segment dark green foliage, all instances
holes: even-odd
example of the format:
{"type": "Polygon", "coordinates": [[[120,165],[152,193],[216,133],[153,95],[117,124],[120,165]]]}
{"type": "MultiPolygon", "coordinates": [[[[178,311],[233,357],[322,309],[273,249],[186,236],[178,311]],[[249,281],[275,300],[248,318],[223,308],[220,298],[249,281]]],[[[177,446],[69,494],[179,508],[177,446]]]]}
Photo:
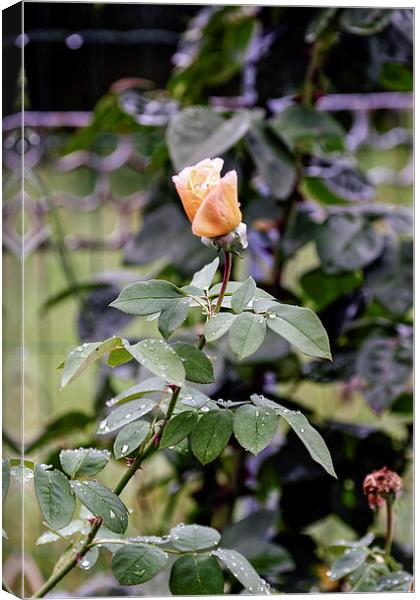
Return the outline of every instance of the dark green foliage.
{"type": "Polygon", "coordinates": [[[216,558],[212,556],[192,554],[177,559],[172,568],[170,578],[170,588],[173,595],[200,595],[223,594],[224,586],[224,581],[221,569],[216,558]]]}

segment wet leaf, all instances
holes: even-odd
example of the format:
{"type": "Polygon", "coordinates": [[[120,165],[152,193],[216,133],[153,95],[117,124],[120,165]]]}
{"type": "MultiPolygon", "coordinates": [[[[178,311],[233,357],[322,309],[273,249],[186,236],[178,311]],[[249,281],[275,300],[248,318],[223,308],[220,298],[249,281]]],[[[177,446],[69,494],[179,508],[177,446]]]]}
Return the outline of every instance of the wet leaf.
{"type": "Polygon", "coordinates": [[[125,347],[139,363],[154,374],[171,383],[179,386],[183,385],[185,378],[185,369],[182,361],[173,348],[161,340],[151,339],[146,339],[134,345],[125,344],[125,347]]]}
{"type": "Polygon", "coordinates": [[[237,551],[223,548],[219,548],[211,553],[218,558],[230,571],[239,582],[243,585],[245,589],[253,594],[269,594],[269,587],[263,579],[258,574],[249,562],[237,551]]]}
{"type": "Polygon", "coordinates": [[[141,584],[151,579],[161,571],[163,570],[167,563],[168,555],[162,549],[144,545],[135,544],[121,546],[113,555],[111,565],[112,570],[120,585],[136,585],[141,584]]]}
{"type": "Polygon", "coordinates": [[[192,554],[178,558],[172,566],[169,585],[172,595],[202,595],[223,594],[224,586],[224,578],[216,557],[204,555],[192,554]]]}
{"type": "Polygon", "coordinates": [[[196,424],[198,419],[197,413],[189,410],[185,410],[173,417],[165,426],[160,443],[160,447],[167,448],[175,445],[182,441],[189,435],[196,424]]]}
{"type": "Polygon", "coordinates": [[[60,461],[63,469],[66,474],[73,479],[80,476],[93,476],[104,468],[108,464],[111,455],[108,450],[100,450],[96,448],[78,448],[80,449],[68,450],[62,450],[60,453],[60,461]]]}
{"type": "Polygon", "coordinates": [[[179,525],[171,529],[170,534],[170,542],[172,547],[183,552],[193,552],[209,548],[213,549],[219,542],[221,538],[220,532],[212,528],[194,524],[192,525],[179,525]]]}
{"type": "Polygon", "coordinates": [[[118,534],[126,531],[128,523],[128,512],[125,506],[116,494],[106,486],[96,481],[92,480],[90,481],[75,481],[72,485],[74,492],[84,506],[96,517],[102,517],[104,526],[111,531],[118,534]]]}
{"type": "Polygon", "coordinates": [[[232,350],[238,359],[241,360],[251,355],[256,352],[263,342],[266,334],[266,322],[265,318],[248,312],[244,312],[237,316],[230,327],[229,336],[229,343],[232,350]]]}
{"type": "Polygon", "coordinates": [[[268,407],[258,407],[251,405],[243,405],[234,412],[233,427],[234,434],[239,443],[246,449],[256,455],[270,443],[278,428],[278,416],[272,408],[268,407]]]}
{"type": "Polygon", "coordinates": [[[214,382],[214,376],[213,367],[211,362],[204,352],[192,345],[184,342],[178,342],[172,346],[172,347],[180,358],[185,370],[185,376],[188,381],[201,384],[208,384],[214,382]]]}
{"type": "Polygon", "coordinates": [[[232,432],[232,415],[230,411],[217,409],[219,410],[211,410],[202,416],[192,432],[191,437],[192,450],[194,454],[202,464],[206,464],[214,460],[220,454],[227,444],[232,432]]]}
{"type": "Polygon", "coordinates": [[[76,503],[68,479],[60,471],[47,469],[42,465],[36,465],[34,472],[34,482],[36,495],[41,511],[46,522],[51,528],[57,530],[69,524],[73,516],[76,503]]]}
{"type": "Polygon", "coordinates": [[[103,420],[101,422],[96,433],[101,435],[109,433],[129,423],[138,419],[151,411],[156,405],[156,401],[145,398],[131,401],[123,404],[115,409],[103,420]]]}
{"type": "Polygon", "coordinates": [[[118,459],[125,457],[138,448],[142,444],[150,430],[150,423],[143,420],[137,420],[136,422],[130,423],[121,429],[116,438],[113,447],[115,458],[118,459]]]}

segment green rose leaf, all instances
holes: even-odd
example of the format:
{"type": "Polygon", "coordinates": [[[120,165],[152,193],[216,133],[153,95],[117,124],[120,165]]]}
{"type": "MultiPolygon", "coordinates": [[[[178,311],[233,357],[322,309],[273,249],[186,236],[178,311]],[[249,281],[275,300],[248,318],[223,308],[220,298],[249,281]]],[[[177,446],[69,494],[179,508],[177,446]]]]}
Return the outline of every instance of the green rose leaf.
{"type": "Polygon", "coordinates": [[[113,449],[116,460],[127,456],[142,444],[150,430],[150,423],[143,420],[138,420],[123,427],[116,437],[113,449]]]}
{"type": "Polygon", "coordinates": [[[339,579],[359,568],[365,561],[368,555],[367,547],[356,547],[354,548],[350,548],[344,552],[344,554],[333,563],[330,572],[330,578],[334,580],[339,579]]]}
{"type": "Polygon", "coordinates": [[[63,366],[63,371],[61,383],[62,388],[74,380],[90,365],[105,354],[119,348],[123,348],[124,344],[122,338],[118,337],[113,337],[101,342],[97,342],[85,343],[71,351],[67,358],[61,366],[63,366]]]}
{"type": "Polygon", "coordinates": [[[373,410],[378,414],[391,405],[396,398],[404,391],[412,373],[412,358],[413,352],[412,339],[401,336],[393,337],[369,337],[360,347],[356,363],[356,373],[364,383],[363,393],[373,410]]]}
{"type": "Polygon", "coordinates": [[[115,533],[121,534],[126,531],[128,523],[128,512],[125,506],[117,495],[106,486],[96,481],[77,481],[72,484],[74,492],[81,502],[91,513],[97,517],[102,517],[103,524],[106,528],[115,533]]]}
{"type": "Polygon", "coordinates": [[[234,576],[243,586],[247,590],[253,594],[269,594],[269,587],[263,579],[258,574],[245,557],[235,550],[219,548],[212,552],[229,570],[234,576]]]}
{"type": "Polygon", "coordinates": [[[236,313],[240,313],[246,309],[249,303],[255,295],[257,285],[251,276],[233,293],[231,300],[231,304],[232,310],[236,313]]]}
{"type": "Polygon", "coordinates": [[[235,318],[235,315],[228,313],[219,313],[213,317],[208,320],[204,328],[204,332],[205,338],[207,342],[212,342],[218,339],[224,335],[228,331],[232,324],[235,318]]]}
{"type": "Polygon", "coordinates": [[[159,447],[166,448],[174,446],[183,440],[190,434],[197,422],[198,419],[197,412],[186,410],[174,416],[165,426],[159,447]]]}
{"type": "Polygon", "coordinates": [[[211,285],[216,273],[219,266],[220,261],[217,256],[212,262],[206,265],[201,269],[195,273],[191,281],[191,286],[198,288],[199,290],[203,290],[209,289],[211,285]]]}
{"type": "Polygon", "coordinates": [[[62,540],[62,538],[69,538],[76,533],[81,532],[86,534],[89,530],[89,524],[84,521],[80,519],[76,519],[71,521],[68,525],[60,529],[55,533],[49,530],[46,531],[37,538],[35,545],[43,545],[51,543],[62,540]]]}
{"type": "Polygon", "coordinates": [[[175,301],[182,299],[186,296],[178,287],[171,283],[163,280],[149,280],[149,281],[133,283],[123,289],[117,298],[109,305],[126,313],[141,316],[145,316],[160,312],[171,305],[175,301]]]}
{"type": "MultiPolygon", "coordinates": [[[[223,298],[222,308],[231,309],[231,298],[234,293],[243,285],[243,282],[230,281],[227,285],[224,300],[223,298]]],[[[255,293],[253,300],[262,299],[270,300],[275,301],[274,297],[265,291],[257,287],[255,293]]],[[[208,293],[209,296],[212,300],[217,298],[219,296],[221,289],[221,283],[218,283],[211,288],[208,293]]]]}
{"type": "Polygon", "coordinates": [[[413,579],[412,575],[404,571],[399,571],[391,574],[391,575],[383,577],[379,580],[377,589],[374,591],[384,592],[388,591],[392,591],[396,592],[398,591],[407,592],[413,579]]]}
{"type": "Polygon", "coordinates": [[[361,286],[363,281],[363,276],[361,271],[355,271],[350,273],[330,274],[325,273],[318,268],[307,272],[300,278],[300,286],[307,296],[314,302],[316,310],[320,311],[326,307],[339,297],[361,286]]]}
{"type": "Polygon", "coordinates": [[[272,408],[279,416],[286,420],[291,427],[305,445],[314,461],[318,462],[329,474],[336,478],[336,476],[330,453],[322,437],[310,424],[305,416],[299,411],[294,411],[286,408],[260,395],[255,394],[251,396],[251,400],[256,406],[272,408]]]}
{"type": "Polygon", "coordinates": [[[377,299],[384,307],[396,316],[403,316],[413,304],[413,240],[407,240],[395,241],[391,238],[387,238],[381,255],[366,271],[366,283],[377,299]],[[399,293],[394,293],[396,289],[399,293]]]}
{"type": "Polygon", "coordinates": [[[212,461],[220,454],[227,444],[232,432],[232,415],[230,411],[217,409],[211,410],[203,415],[192,432],[191,437],[192,450],[194,454],[202,464],[206,464],[212,461]]]}
{"type": "Polygon", "coordinates": [[[167,553],[160,549],[149,546],[133,544],[133,545],[122,546],[113,554],[111,566],[113,572],[120,585],[136,585],[141,584],[151,579],[165,568],[168,558],[167,553]]]}
{"type": "Polygon", "coordinates": [[[373,562],[371,563],[366,561],[365,563],[350,575],[349,580],[352,592],[376,592],[378,588],[378,583],[380,578],[389,574],[389,568],[384,564],[373,562]]]}
{"type": "Polygon", "coordinates": [[[261,316],[250,313],[242,313],[235,318],[230,328],[229,335],[229,342],[232,350],[240,361],[256,352],[263,342],[266,334],[266,320],[261,316]]]}
{"type": "Polygon", "coordinates": [[[109,416],[102,420],[97,431],[97,434],[105,434],[113,431],[129,423],[138,419],[151,411],[156,405],[155,401],[147,398],[141,398],[143,399],[134,400],[121,405],[112,411],[109,416]]]}
{"type": "Polygon", "coordinates": [[[170,542],[172,547],[183,552],[193,552],[209,548],[213,549],[220,541],[221,537],[220,533],[214,529],[209,527],[193,524],[195,525],[179,525],[170,530],[170,542]]]}
{"type": "Polygon", "coordinates": [[[63,473],[57,470],[49,470],[43,465],[36,465],[34,472],[34,482],[36,495],[41,511],[46,522],[54,530],[60,529],[69,524],[73,516],[75,508],[75,498],[73,494],[68,480],[63,473]]]}
{"type": "Polygon", "coordinates": [[[171,120],[167,130],[166,138],[171,159],[176,169],[180,170],[187,166],[195,164],[206,158],[222,155],[233,146],[246,134],[251,122],[249,110],[238,113],[230,119],[225,119],[220,115],[207,108],[201,107],[188,107],[177,113],[171,120]]]}
{"type": "Polygon", "coordinates": [[[187,318],[190,306],[189,299],[181,299],[170,303],[170,305],[163,309],[158,318],[158,327],[160,332],[165,339],[169,338],[174,331],[183,324],[186,319],[187,318]]]}
{"type": "Polygon", "coordinates": [[[172,347],[180,358],[183,364],[185,371],[185,376],[187,380],[196,383],[205,384],[214,383],[214,374],[212,364],[204,352],[192,345],[184,342],[178,342],[172,346],[172,347]]]}
{"type": "Polygon", "coordinates": [[[183,363],[172,347],[162,340],[148,339],[133,345],[126,343],[125,347],[139,363],[154,374],[171,383],[179,386],[183,385],[185,378],[185,372],[183,363]]]}
{"type": "Polygon", "coordinates": [[[278,416],[272,408],[268,407],[258,407],[251,405],[244,405],[235,410],[233,421],[233,431],[236,438],[243,447],[256,455],[270,443],[276,432],[278,427],[278,416]]]}
{"type": "Polygon", "coordinates": [[[189,446],[188,441],[186,438],[177,444],[170,447],[170,450],[182,455],[187,455],[189,452],[189,446]]]}
{"type": "Polygon", "coordinates": [[[384,236],[359,215],[347,214],[334,214],[319,228],[316,239],[317,250],[324,271],[328,273],[352,272],[367,266],[381,255],[384,244],[384,236]]]}
{"type": "Polygon", "coordinates": [[[345,131],[339,122],[325,112],[320,112],[311,107],[293,105],[287,108],[278,115],[271,121],[270,125],[272,129],[288,147],[292,151],[302,152],[317,155],[321,155],[332,152],[343,152],[345,148],[345,131]]]}
{"type": "Polygon", "coordinates": [[[166,387],[166,383],[161,378],[153,377],[145,380],[125,390],[107,402],[107,406],[113,406],[124,403],[128,401],[133,400],[148,394],[158,392],[163,392],[166,387]]]}
{"type": "Polygon", "coordinates": [[[21,461],[18,459],[11,459],[10,477],[11,476],[21,484],[24,484],[33,479],[35,466],[33,463],[28,465],[31,461],[21,461]]]}
{"type": "Polygon", "coordinates": [[[186,386],[181,389],[175,409],[175,411],[190,409],[200,410],[204,409],[203,411],[204,413],[206,409],[217,408],[217,404],[212,400],[205,394],[199,390],[192,387],[186,386]]]}
{"type": "Polygon", "coordinates": [[[62,450],[60,453],[60,460],[62,468],[67,475],[73,479],[82,475],[92,476],[99,472],[108,464],[111,455],[108,450],[101,450],[94,448],[78,448],[80,449],[68,450],[62,450]]]}
{"type": "Polygon", "coordinates": [[[216,595],[223,594],[224,588],[224,578],[216,557],[204,555],[191,554],[178,558],[172,566],[169,585],[172,595],[216,595]]]}
{"type": "Polygon", "coordinates": [[[121,365],[125,364],[133,359],[132,355],[124,348],[117,348],[111,351],[108,357],[107,361],[107,365],[113,368],[121,365]]]}
{"type": "Polygon", "coordinates": [[[275,145],[262,124],[254,124],[248,133],[245,139],[247,148],[256,166],[262,177],[268,186],[272,195],[279,200],[289,197],[295,183],[296,177],[296,169],[290,157],[280,146],[280,144],[275,145]]]}
{"type": "Polygon", "coordinates": [[[332,359],[331,358],[328,336],[320,320],[314,312],[309,309],[285,304],[274,303],[267,308],[268,312],[267,321],[269,328],[289,342],[302,352],[310,356],[332,359]]]}

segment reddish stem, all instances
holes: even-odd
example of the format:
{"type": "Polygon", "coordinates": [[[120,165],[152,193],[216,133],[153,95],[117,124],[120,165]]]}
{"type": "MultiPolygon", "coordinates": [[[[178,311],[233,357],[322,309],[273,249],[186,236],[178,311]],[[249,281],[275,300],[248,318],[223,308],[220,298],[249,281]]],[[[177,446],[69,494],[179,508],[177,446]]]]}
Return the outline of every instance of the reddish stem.
{"type": "Polygon", "coordinates": [[[230,277],[232,266],[232,254],[225,250],[224,274],[220,292],[214,311],[214,315],[218,314],[220,310],[226,290],[230,277]]]}

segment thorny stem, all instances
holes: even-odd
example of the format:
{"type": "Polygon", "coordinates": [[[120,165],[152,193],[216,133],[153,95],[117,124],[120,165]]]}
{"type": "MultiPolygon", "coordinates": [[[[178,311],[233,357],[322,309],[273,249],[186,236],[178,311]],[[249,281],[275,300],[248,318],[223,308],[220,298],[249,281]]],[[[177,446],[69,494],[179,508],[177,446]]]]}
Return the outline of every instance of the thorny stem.
{"type": "MultiPolygon", "coordinates": [[[[94,541],[102,522],[102,518],[96,518],[92,524],[89,532],[86,538],[73,557],[68,560],[59,570],[50,577],[31,598],[39,598],[43,597],[72,570],[88,551],[92,545],[97,545],[94,541]]],[[[114,492],[118,497],[140,467],[142,463],[151,453],[157,449],[154,431],[152,430],[149,438],[145,445],[142,446],[138,454],[129,468],[122,477],[114,489],[114,492]]],[[[214,315],[219,312],[230,276],[232,264],[232,258],[231,254],[225,251],[225,258],[224,275],[222,285],[216,305],[214,315]]],[[[178,386],[171,386],[172,395],[159,436],[160,435],[173,413],[181,388],[178,386]]],[[[201,336],[198,343],[199,350],[203,348],[206,342],[204,336],[201,336]]]]}
{"type": "Polygon", "coordinates": [[[180,386],[174,386],[170,389],[172,389],[172,397],[170,401],[166,415],[164,419],[161,431],[163,431],[163,429],[171,418],[181,389],[180,386]]]}
{"type": "Polygon", "coordinates": [[[394,527],[395,523],[394,516],[393,503],[392,499],[388,498],[386,500],[386,526],[385,549],[385,556],[389,556],[391,552],[393,538],[394,532],[394,527]]]}
{"type": "Polygon", "coordinates": [[[213,314],[216,315],[220,310],[225,294],[228,282],[230,277],[232,266],[232,254],[225,250],[225,255],[224,272],[221,289],[219,295],[213,314]]]}
{"type": "Polygon", "coordinates": [[[92,525],[85,541],[77,554],[76,554],[64,564],[62,568],[50,577],[32,597],[33,598],[41,598],[47,593],[69,572],[76,566],[78,562],[87,552],[90,544],[93,540],[101,524],[101,520],[96,520],[92,525]]]}

